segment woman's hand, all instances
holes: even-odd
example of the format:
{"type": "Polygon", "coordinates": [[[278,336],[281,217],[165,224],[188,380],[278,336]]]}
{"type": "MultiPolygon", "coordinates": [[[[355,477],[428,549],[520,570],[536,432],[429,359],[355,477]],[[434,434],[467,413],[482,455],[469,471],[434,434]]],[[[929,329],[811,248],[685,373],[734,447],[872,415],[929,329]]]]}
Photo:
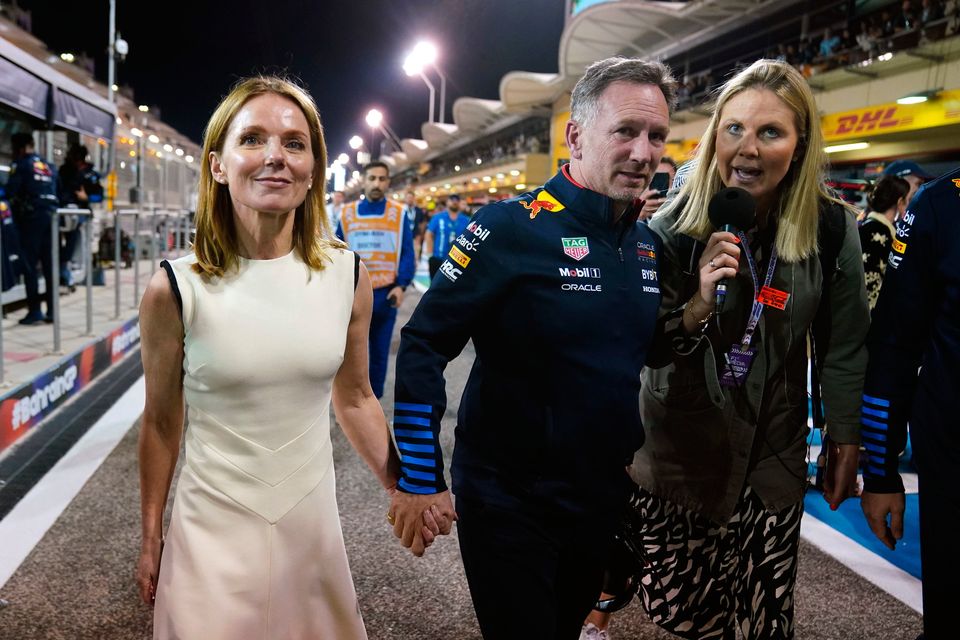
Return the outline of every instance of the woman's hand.
{"type": "Polygon", "coordinates": [[[699,264],[699,295],[702,303],[706,306],[713,307],[715,303],[715,293],[718,282],[722,279],[734,279],[738,273],[740,253],[739,238],[731,232],[716,232],[711,235],[703,252],[699,264]]]}
{"type": "Polygon", "coordinates": [[[738,271],[740,251],[739,240],[734,234],[727,232],[715,232],[709,239],[699,261],[699,290],[687,304],[683,316],[683,327],[687,334],[691,334],[703,326],[713,313],[716,304],[715,295],[717,284],[721,279],[735,277],[738,271]]]}
{"type": "Polygon", "coordinates": [[[835,463],[832,470],[828,470],[827,475],[824,479],[824,498],[830,505],[835,511],[846,498],[856,495],[857,489],[857,471],[859,463],[859,446],[855,444],[837,444],[837,453],[835,463]]]}
{"type": "Polygon", "coordinates": [[[158,575],[163,546],[163,541],[159,539],[144,539],[141,544],[141,550],[136,572],[136,579],[141,598],[144,603],[152,606],[155,600],[158,575]]]}

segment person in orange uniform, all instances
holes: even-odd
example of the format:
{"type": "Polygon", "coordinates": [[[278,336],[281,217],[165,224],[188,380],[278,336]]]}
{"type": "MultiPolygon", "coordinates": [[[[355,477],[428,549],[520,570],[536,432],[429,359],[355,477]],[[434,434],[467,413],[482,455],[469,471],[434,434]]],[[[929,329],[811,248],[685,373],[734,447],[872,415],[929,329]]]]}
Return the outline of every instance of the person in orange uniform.
{"type": "Polygon", "coordinates": [[[364,199],[344,205],[337,233],[361,258],[369,272],[374,291],[374,304],[370,330],[369,351],[370,382],[377,398],[382,397],[386,378],[389,349],[397,314],[405,290],[415,274],[415,262],[412,229],[405,223],[406,217],[400,203],[388,200],[385,195],[390,183],[389,169],[385,163],[374,161],[365,166],[363,172],[364,199]]]}

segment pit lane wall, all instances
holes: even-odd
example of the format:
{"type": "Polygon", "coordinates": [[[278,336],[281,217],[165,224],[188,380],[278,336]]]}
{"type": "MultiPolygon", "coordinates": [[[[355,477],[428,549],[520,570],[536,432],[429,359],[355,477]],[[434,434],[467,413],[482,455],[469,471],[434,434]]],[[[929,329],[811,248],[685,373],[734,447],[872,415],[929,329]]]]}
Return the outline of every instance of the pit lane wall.
{"type": "Polygon", "coordinates": [[[85,389],[100,375],[138,346],[140,341],[139,318],[135,317],[108,334],[65,358],[33,379],[0,396],[0,455],[39,424],[48,415],[85,389]]]}

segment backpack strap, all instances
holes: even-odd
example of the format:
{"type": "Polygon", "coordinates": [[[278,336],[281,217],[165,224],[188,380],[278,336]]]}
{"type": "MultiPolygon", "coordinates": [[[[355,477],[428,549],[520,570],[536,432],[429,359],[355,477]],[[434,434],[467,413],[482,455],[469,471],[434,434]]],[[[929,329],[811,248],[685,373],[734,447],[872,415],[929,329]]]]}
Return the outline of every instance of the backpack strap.
{"type": "Polygon", "coordinates": [[[818,229],[819,258],[822,272],[822,291],[819,305],[810,329],[811,341],[810,375],[811,379],[812,413],[814,427],[822,429],[825,425],[819,380],[823,361],[826,355],[831,335],[831,285],[833,277],[839,269],[839,255],[845,238],[847,209],[837,203],[825,202],[820,206],[818,229]]]}
{"type": "MultiPolygon", "coordinates": [[[[698,269],[699,261],[705,248],[705,244],[685,234],[676,234],[677,248],[677,258],[680,264],[681,269],[685,276],[689,276],[698,274],[698,269]]],[[[685,199],[677,205],[676,211],[682,211],[686,203],[685,199]]]]}

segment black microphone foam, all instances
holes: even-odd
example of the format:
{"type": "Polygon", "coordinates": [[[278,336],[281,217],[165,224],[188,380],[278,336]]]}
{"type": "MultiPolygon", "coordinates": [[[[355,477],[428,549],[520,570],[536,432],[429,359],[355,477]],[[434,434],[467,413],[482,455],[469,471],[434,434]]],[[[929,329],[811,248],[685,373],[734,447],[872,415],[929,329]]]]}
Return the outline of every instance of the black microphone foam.
{"type": "MultiPolygon", "coordinates": [[[[736,187],[729,187],[720,190],[712,197],[708,205],[708,215],[711,222],[718,231],[730,232],[736,234],[738,230],[748,230],[754,226],[756,215],[756,204],[750,193],[743,189],[736,187]]],[[[717,282],[716,295],[716,313],[722,312],[724,306],[728,284],[725,278],[717,282]]]]}
{"type": "Polygon", "coordinates": [[[730,187],[719,190],[711,199],[708,206],[708,213],[710,221],[717,230],[727,230],[723,227],[732,227],[737,230],[749,230],[754,226],[756,215],[756,204],[750,193],[738,187],[730,187]]]}

